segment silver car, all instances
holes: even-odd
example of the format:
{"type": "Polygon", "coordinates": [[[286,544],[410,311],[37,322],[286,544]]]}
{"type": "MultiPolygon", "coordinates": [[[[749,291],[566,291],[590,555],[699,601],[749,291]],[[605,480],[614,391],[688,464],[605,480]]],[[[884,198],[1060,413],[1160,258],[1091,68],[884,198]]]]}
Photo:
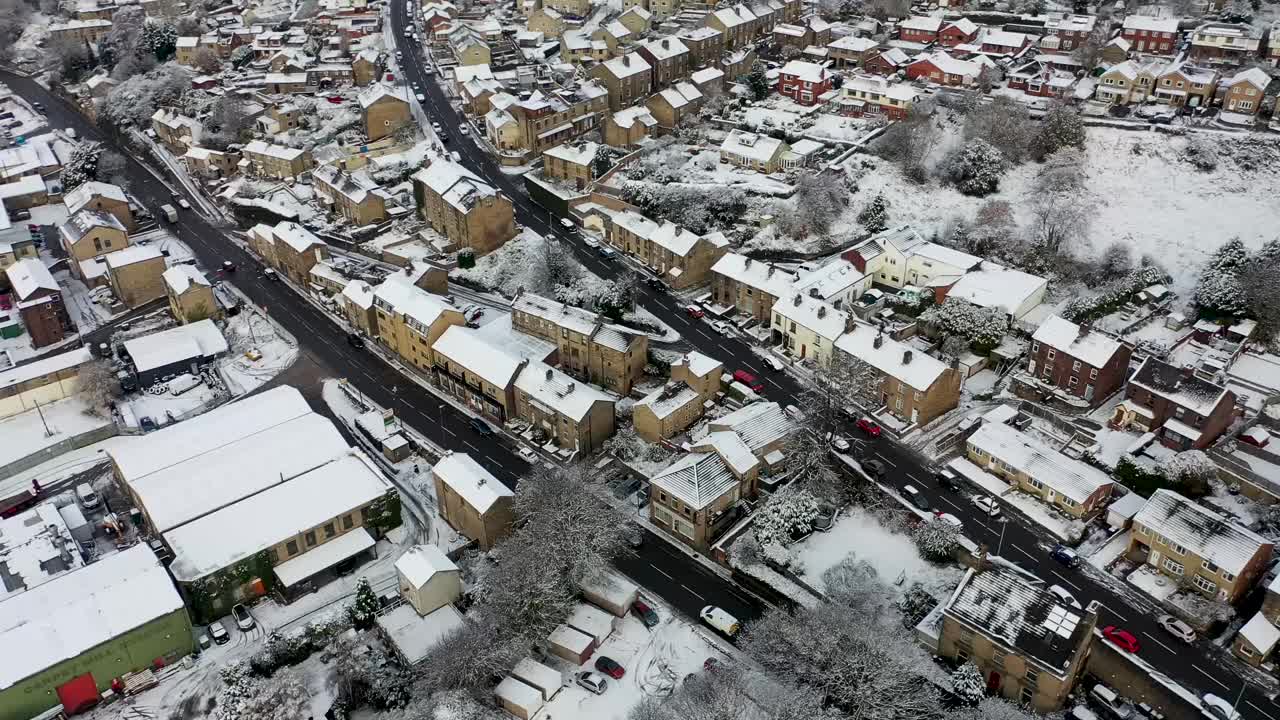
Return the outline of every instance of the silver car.
{"type": "Polygon", "coordinates": [[[1189,625],[1169,614],[1163,614],[1158,617],[1157,624],[1166,631],[1186,643],[1191,644],[1197,639],[1194,631],[1189,625]]]}
{"type": "Polygon", "coordinates": [[[575,675],[575,682],[581,687],[597,695],[603,694],[607,688],[607,681],[601,674],[591,671],[583,671],[575,675]]]}

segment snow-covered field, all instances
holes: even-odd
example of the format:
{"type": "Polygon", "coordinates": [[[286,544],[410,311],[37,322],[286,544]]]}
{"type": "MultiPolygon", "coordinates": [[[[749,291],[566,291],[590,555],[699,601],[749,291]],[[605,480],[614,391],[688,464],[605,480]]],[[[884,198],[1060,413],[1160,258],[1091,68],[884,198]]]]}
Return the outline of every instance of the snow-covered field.
{"type": "Polygon", "coordinates": [[[794,191],[793,186],[781,180],[779,176],[770,176],[721,162],[718,149],[700,149],[687,145],[673,144],[668,147],[646,156],[640,161],[626,168],[611,178],[610,185],[621,186],[629,180],[654,181],[665,182],[668,176],[683,185],[703,185],[738,188],[750,193],[771,196],[788,196],[794,191]],[[639,167],[660,167],[662,175],[658,177],[645,176],[639,167]]]}
{"type": "Polygon", "coordinates": [[[802,568],[801,576],[807,584],[821,591],[824,587],[822,576],[825,571],[848,557],[868,562],[885,584],[894,583],[900,578],[904,578],[904,586],[918,581],[932,591],[953,587],[963,573],[955,566],[930,563],[921,557],[915,543],[907,535],[889,530],[873,515],[860,508],[846,509],[830,532],[816,532],[794,548],[795,554],[802,568]]]}
{"type": "MultiPolygon", "coordinates": [[[[1173,275],[1173,290],[1184,296],[1192,289],[1204,262],[1220,245],[1236,235],[1252,250],[1274,235],[1273,229],[1280,220],[1280,204],[1273,201],[1280,189],[1280,140],[1219,134],[1212,137],[1239,149],[1223,153],[1216,171],[1201,172],[1180,157],[1187,140],[1155,133],[1089,127],[1083,193],[1092,209],[1091,246],[1078,249],[1081,256],[1094,257],[1114,241],[1130,247],[1135,258],[1149,253],[1173,275]]],[[[916,185],[905,178],[895,165],[859,155],[875,166],[860,182],[855,206],[882,192],[890,202],[890,224],[915,223],[926,236],[958,217],[970,222],[978,208],[989,199],[1009,201],[1023,225],[1029,222],[1028,212],[1038,166],[1029,162],[1006,173],[997,193],[986,198],[968,197],[949,187],[916,185]]]]}

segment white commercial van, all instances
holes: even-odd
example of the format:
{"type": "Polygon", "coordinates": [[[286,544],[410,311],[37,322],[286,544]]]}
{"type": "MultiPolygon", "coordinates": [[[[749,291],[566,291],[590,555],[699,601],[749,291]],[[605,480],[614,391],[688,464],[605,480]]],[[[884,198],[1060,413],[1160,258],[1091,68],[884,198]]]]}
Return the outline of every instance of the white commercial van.
{"type": "Polygon", "coordinates": [[[101,501],[100,497],[92,487],[87,483],[82,483],[75,488],[76,495],[82,507],[86,510],[96,509],[100,505],[101,501]]]}
{"type": "Polygon", "coordinates": [[[700,618],[707,624],[727,637],[732,638],[738,633],[740,627],[739,621],[733,616],[717,606],[705,606],[700,613],[700,618]]]}

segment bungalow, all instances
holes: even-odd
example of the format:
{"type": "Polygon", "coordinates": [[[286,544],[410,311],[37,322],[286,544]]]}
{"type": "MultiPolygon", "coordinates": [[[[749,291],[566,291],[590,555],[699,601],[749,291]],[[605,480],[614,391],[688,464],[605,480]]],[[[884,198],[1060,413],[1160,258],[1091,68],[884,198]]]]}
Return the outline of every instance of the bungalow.
{"type": "Polygon", "coordinates": [[[906,67],[906,77],[911,80],[924,79],[932,83],[949,86],[970,86],[986,75],[988,68],[992,66],[991,61],[983,57],[978,57],[973,60],[959,60],[943,52],[936,52],[916,60],[906,67]]]}
{"type": "Polygon", "coordinates": [[[731,164],[765,173],[774,173],[782,168],[783,155],[791,148],[785,141],[759,134],[743,132],[735,129],[730,131],[720,147],[721,160],[731,164]]]}

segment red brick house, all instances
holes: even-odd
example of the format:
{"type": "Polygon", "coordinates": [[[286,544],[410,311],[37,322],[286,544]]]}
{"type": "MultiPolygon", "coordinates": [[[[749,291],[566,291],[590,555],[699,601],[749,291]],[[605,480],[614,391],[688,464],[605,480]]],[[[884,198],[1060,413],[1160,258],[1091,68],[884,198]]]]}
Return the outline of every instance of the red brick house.
{"type": "Polygon", "coordinates": [[[1179,368],[1154,358],[1148,358],[1126,384],[1125,400],[1117,406],[1111,423],[1121,428],[1133,425],[1142,430],[1153,432],[1164,446],[1177,450],[1203,449],[1209,446],[1230,427],[1235,417],[1236,395],[1227,388],[1197,375],[1193,366],[1179,368]]]}
{"type": "Polygon", "coordinates": [[[990,61],[981,56],[972,61],[955,59],[943,52],[938,52],[931,55],[923,56],[906,67],[906,76],[908,80],[923,79],[936,84],[955,87],[971,85],[985,75],[990,61]]]}
{"type": "Polygon", "coordinates": [[[802,105],[811,106],[817,103],[819,97],[832,89],[832,74],[820,65],[804,61],[792,60],[782,67],[779,72],[777,87],[779,93],[802,105]]]}
{"type": "Polygon", "coordinates": [[[1039,383],[1054,387],[1059,392],[1079,398],[1093,406],[1098,405],[1124,384],[1132,352],[1129,346],[1113,338],[1080,326],[1055,315],[1047,319],[1033,335],[1028,370],[1029,376],[1039,383]]]}
{"type": "Polygon", "coordinates": [[[903,21],[899,24],[899,36],[901,40],[926,44],[930,44],[938,41],[943,22],[942,18],[915,16],[903,21]]]}
{"type": "Polygon", "coordinates": [[[1072,52],[1086,43],[1096,27],[1096,17],[1088,15],[1076,15],[1063,18],[1055,24],[1050,23],[1051,34],[1057,38],[1056,52],[1072,52]]]}
{"type": "Polygon", "coordinates": [[[940,30],[938,37],[938,44],[950,48],[958,45],[970,43],[976,39],[979,32],[979,27],[965,17],[947,24],[940,30]]]}
{"type": "Polygon", "coordinates": [[[988,30],[982,35],[981,42],[982,53],[1006,55],[1016,55],[1030,45],[1031,41],[1028,35],[1021,33],[998,30],[988,30]]]}
{"type": "Polygon", "coordinates": [[[1052,98],[1063,98],[1070,94],[1076,83],[1076,76],[1072,73],[1059,70],[1050,64],[1041,62],[1039,57],[1014,70],[1008,77],[1008,88],[1021,91],[1030,96],[1052,98]]]}
{"type": "Polygon", "coordinates": [[[37,258],[23,258],[4,269],[9,283],[12,288],[18,312],[34,347],[41,348],[61,341],[73,327],[63,301],[61,289],[46,266],[37,258]]]}
{"type": "Polygon", "coordinates": [[[892,48],[871,55],[864,61],[863,68],[868,73],[885,76],[893,74],[904,69],[910,64],[910,60],[903,50],[896,48],[892,48]]]}
{"type": "Polygon", "coordinates": [[[1130,15],[1125,18],[1122,28],[1121,36],[1130,43],[1132,50],[1140,53],[1170,55],[1176,51],[1178,43],[1178,20],[1134,15],[1130,15]]]}

